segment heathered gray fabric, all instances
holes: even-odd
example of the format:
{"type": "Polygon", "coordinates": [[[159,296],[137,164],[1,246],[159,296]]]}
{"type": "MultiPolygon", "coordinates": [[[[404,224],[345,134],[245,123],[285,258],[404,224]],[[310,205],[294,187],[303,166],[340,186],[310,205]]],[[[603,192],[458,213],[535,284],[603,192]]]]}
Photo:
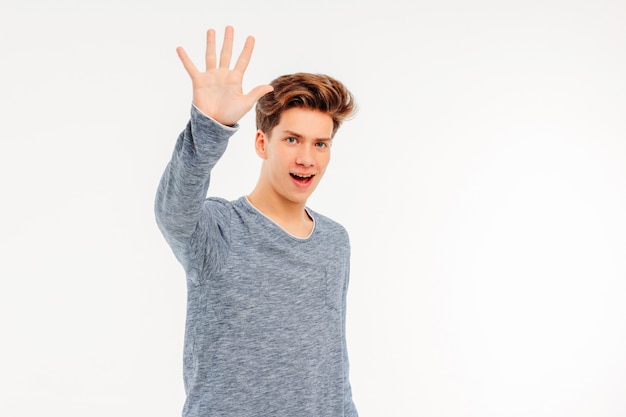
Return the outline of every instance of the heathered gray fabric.
{"type": "Polygon", "coordinates": [[[341,225],[307,208],[315,223],[313,231],[308,238],[298,238],[289,234],[257,210],[243,197],[231,202],[218,198],[206,198],[211,170],[224,152],[229,138],[238,129],[221,126],[192,107],[190,121],[179,137],[172,158],[161,179],[155,204],[157,224],[186,273],[188,293],[184,354],[184,381],[187,398],[182,413],[184,417],[357,417],[349,382],[345,330],[346,291],[348,286],[350,249],[348,235],[341,225]]]}

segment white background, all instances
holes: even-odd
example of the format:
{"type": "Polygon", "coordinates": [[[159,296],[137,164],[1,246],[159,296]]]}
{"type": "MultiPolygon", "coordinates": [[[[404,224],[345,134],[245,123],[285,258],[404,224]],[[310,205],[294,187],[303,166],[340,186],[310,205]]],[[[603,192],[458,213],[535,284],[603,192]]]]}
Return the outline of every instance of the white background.
{"type": "MultiPolygon", "coordinates": [[[[354,397],[362,417],[412,416],[445,417],[623,417],[626,413],[626,5],[622,0],[431,1],[379,2],[320,0],[310,2],[234,0],[222,1],[39,1],[4,1],[0,7],[0,194],[0,416],[177,416],[183,404],[182,363],[185,287],[183,272],[155,226],[152,205],[158,181],[190,112],[190,81],[174,51],[181,44],[198,64],[202,61],[205,29],[235,25],[238,52],[246,34],[256,35],[257,47],[244,84],[245,90],[292,71],[325,72],[345,82],[359,101],[360,113],[339,130],[333,150],[333,163],[309,206],[343,223],[350,231],[353,249],[348,325],[354,397]]],[[[249,113],[214,174],[211,193],[233,199],[252,190],[261,165],[253,150],[254,120],[249,113]]]]}

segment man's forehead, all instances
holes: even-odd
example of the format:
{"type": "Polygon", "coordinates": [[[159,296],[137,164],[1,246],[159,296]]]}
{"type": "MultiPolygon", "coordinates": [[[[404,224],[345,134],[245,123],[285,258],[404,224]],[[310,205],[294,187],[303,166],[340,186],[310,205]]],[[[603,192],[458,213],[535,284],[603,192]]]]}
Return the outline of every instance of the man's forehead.
{"type": "Polygon", "coordinates": [[[333,124],[332,117],[327,113],[317,110],[301,108],[294,108],[284,111],[274,129],[277,133],[284,134],[290,134],[297,137],[312,137],[318,139],[330,139],[332,135],[333,124]]]}

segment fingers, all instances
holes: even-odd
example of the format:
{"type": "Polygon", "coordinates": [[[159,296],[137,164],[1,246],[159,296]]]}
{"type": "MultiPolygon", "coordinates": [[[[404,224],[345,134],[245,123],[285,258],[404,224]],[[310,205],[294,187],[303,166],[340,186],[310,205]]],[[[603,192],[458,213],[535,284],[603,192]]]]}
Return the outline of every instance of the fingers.
{"type": "Polygon", "coordinates": [[[216,52],[216,47],[215,32],[212,28],[207,31],[206,40],[205,63],[207,71],[216,67],[216,59],[217,61],[216,52]]]}
{"type": "Polygon", "coordinates": [[[232,26],[226,26],[225,32],[224,39],[220,56],[220,68],[228,69],[230,67],[230,63],[232,54],[233,41],[234,37],[234,30],[232,26]]]}
{"type": "Polygon", "coordinates": [[[244,73],[250,61],[251,56],[253,51],[255,40],[251,35],[246,40],[242,51],[235,65],[235,69],[236,69],[244,73]]]}
{"type": "MultiPolygon", "coordinates": [[[[219,68],[224,69],[229,69],[231,62],[234,37],[234,28],[228,25],[225,30],[224,40],[220,54],[219,68]]],[[[216,38],[214,29],[208,29],[206,35],[206,42],[205,59],[206,71],[217,68],[216,38]]],[[[246,40],[242,51],[236,62],[235,69],[244,73],[248,66],[254,49],[255,40],[252,36],[248,36],[246,40]]],[[[197,68],[188,56],[186,52],[182,47],[178,47],[176,51],[182,63],[189,75],[193,75],[199,72],[197,68]]]]}
{"type": "Polygon", "coordinates": [[[181,47],[177,47],[176,50],[177,54],[183,65],[185,69],[190,76],[192,76],[198,72],[197,68],[195,66],[191,60],[188,56],[185,50],[181,47]]]}

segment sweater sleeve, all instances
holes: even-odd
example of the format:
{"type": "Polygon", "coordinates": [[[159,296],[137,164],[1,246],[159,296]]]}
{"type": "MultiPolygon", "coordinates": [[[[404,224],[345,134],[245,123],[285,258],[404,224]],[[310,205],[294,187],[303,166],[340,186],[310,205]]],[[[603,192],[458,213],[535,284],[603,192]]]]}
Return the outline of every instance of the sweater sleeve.
{"type": "Polygon", "coordinates": [[[178,137],[172,156],[161,178],[156,195],[154,210],[157,224],[168,244],[192,281],[199,281],[199,273],[196,254],[204,252],[203,248],[192,247],[199,242],[207,243],[205,239],[198,239],[199,229],[209,227],[211,223],[202,218],[206,216],[205,200],[210,181],[211,171],[226,149],[229,139],[237,130],[239,126],[227,127],[206,116],[193,105],[190,119],[185,128],[178,137]]]}

